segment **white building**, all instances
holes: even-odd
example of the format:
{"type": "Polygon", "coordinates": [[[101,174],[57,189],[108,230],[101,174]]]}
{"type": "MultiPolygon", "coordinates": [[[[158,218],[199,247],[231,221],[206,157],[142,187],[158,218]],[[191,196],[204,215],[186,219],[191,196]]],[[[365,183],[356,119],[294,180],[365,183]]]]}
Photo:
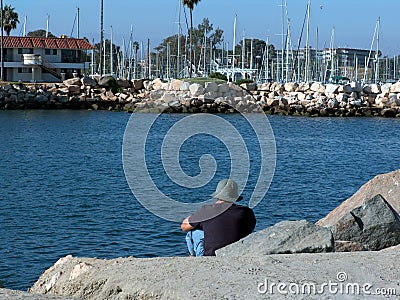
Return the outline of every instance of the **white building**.
{"type": "Polygon", "coordinates": [[[4,81],[17,81],[56,82],[69,77],[74,73],[81,74],[87,73],[90,63],[86,62],[87,58],[87,51],[94,48],[89,42],[84,39],[69,38],[65,37],[56,38],[34,37],[26,37],[4,36],[4,50],[3,54],[5,71],[4,72],[4,81]]]}

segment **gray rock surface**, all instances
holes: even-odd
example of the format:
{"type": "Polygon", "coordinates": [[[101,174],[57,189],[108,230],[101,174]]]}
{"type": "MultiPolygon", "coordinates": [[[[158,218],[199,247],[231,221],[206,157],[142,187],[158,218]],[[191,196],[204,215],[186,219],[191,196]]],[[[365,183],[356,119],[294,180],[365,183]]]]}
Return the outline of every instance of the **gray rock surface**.
{"type": "Polygon", "coordinates": [[[400,244],[400,219],[397,213],[386,201],[380,194],[363,203],[361,206],[354,209],[350,212],[344,215],[337,223],[332,226],[333,235],[335,240],[358,242],[370,250],[379,250],[400,244]]]}
{"type": "Polygon", "coordinates": [[[277,255],[272,255],[261,257],[238,257],[234,259],[227,257],[202,257],[198,258],[180,257],[142,259],[134,258],[122,258],[107,260],[84,258],[65,257],[44,273],[32,288],[32,292],[75,297],[81,299],[205,299],[353,299],[384,299],[380,296],[368,296],[361,292],[359,296],[355,294],[331,293],[326,289],[320,294],[293,294],[286,289],[287,295],[278,293],[276,288],[263,294],[266,281],[269,286],[280,283],[305,285],[308,283],[315,286],[321,291],[321,286],[330,282],[340,284],[339,278],[344,278],[343,284],[354,283],[362,286],[367,283],[372,285],[372,293],[378,288],[394,288],[400,295],[400,267],[397,263],[400,258],[400,252],[396,251],[379,252],[329,253],[277,255]]]}
{"type": "Polygon", "coordinates": [[[265,255],[274,254],[305,253],[331,252],[334,248],[334,243],[332,233],[329,229],[318,226],[306,220],[298,221],[283,221],[265,229],[251,234],[237,242],[229,245],[216,251],[216,256],[224,256],[235,257],[239,256],[248,257],[257,257],[265,255]]]}
{"type": "Polygon", "coordinates": [[[5,300],[5,299],[14,300],[66,300],[73,300],[73,298],[69,297],[62,297],[51,295],[45,295],[33,294],[21,291],[19,291],[4,289],[0,288],[0,299],[5,300]]]}

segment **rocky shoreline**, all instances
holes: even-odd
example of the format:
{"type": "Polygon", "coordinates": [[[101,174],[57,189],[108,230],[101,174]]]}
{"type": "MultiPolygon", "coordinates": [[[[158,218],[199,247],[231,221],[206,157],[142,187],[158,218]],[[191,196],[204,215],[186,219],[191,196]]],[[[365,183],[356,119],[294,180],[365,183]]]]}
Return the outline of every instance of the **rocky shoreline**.
{"type": "Polygon", "coordinates": [[[284,221],[262,230],[253,233],[238,242],[217,250],[217,257],[165,257],[147,259],[130,257],[107,260],[92,258],[79,258],[69,255],[58,260],[54,265],[44,272],[27,293],[0,289],[0,299],[182,299],[263,299],[272,297],[278,299],[320,299],[324,297],[328,299],[377,299],[400,296],[400,266],[396,263],[400,258],[400,170],[389,173],[378,175],[365,184],[352,196],[315,224],[305,220],[293,221],[284,221]],[[277,289],[277,284],[283,284],[283,293],[277,289]],[[308,291],[302,293],[297,290],[305,287],[308,291]]]}
{"type": "Polygon", "coordinates": [[[307,83],[287,83],[243,84],[239,86],[232,83],[223,83],[207,82],[203,85],[180,80],[174,80],[170,82],[162,82],[159,78],[152,81],[146,80],[116,80],[111,77],[104,77],[97,80],[87,77],[70,79],[58,84],[27,84],[19,83],[2,85],[0,89],[0,110],[31,109],[82,109],[136,112],[199,113],[260,113],[284,115],[329,117],[348,117],[365,116],[388,117],[400,117],[400,82],[381,85],[376,84],[364,85],[354,82],[342,85],[335,84],[307,83]]]}

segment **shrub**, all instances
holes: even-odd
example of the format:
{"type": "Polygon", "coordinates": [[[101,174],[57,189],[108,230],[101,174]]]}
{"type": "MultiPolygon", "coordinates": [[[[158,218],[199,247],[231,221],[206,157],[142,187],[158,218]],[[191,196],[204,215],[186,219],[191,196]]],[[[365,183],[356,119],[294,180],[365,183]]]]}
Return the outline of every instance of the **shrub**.
{"type": "Polygon", "coordinates": [[[211,74],[210,73],[209,77],[212,78],[218,79],[226,81],[228,80],[226,76],[225,75],[218,72],[215,72],[211,74]]]}
{"type": "Polygon", "coordinates": [[[237,83],[235,84],[240,85],[244,83],[252,83],[255,81],[248,79],[240,79],[235,82],[237,83]]]}

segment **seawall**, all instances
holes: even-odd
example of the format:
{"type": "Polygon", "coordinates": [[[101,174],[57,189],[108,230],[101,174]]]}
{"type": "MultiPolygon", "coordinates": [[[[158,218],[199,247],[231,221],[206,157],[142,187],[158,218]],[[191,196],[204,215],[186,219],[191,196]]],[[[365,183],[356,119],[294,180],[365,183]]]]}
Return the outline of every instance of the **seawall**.
{"type": "Polygon", "coordinates": [[[335,84],[307,83],[286,83],[244,84],[240,86],[230,83],[223,83],[207,82],[203,85],[180,80],[175,80],[168,82],[162,82],[159,78],[152,81],[146,80],[115,80],[109,77],[105,77],[97,80],[86,77],[69,79],[59,84],[25,84],[21,83],[2,85],[0,89],[0,109],[4,110],[21,109],[83,109],[137,112],[200,113],[257,113],[262,112],[269,114],[330,117],[338,116],[343,117],[366,116],[400,117],[400,82],[381,85],[376,84],[364,85],[354,82],[342,85],[335,84]]]}

